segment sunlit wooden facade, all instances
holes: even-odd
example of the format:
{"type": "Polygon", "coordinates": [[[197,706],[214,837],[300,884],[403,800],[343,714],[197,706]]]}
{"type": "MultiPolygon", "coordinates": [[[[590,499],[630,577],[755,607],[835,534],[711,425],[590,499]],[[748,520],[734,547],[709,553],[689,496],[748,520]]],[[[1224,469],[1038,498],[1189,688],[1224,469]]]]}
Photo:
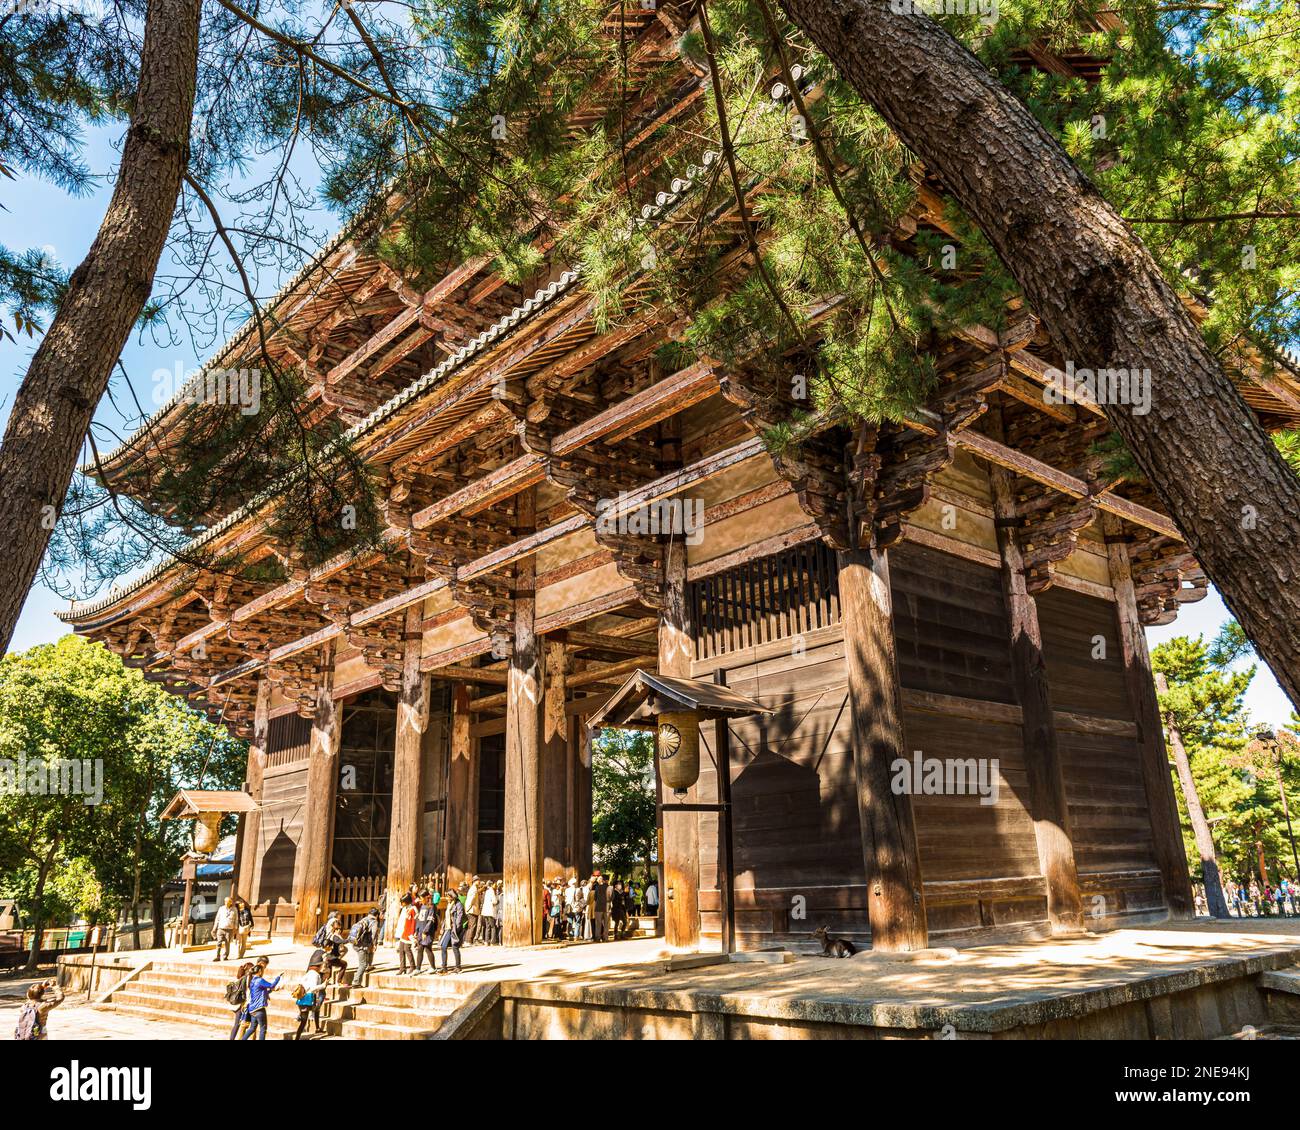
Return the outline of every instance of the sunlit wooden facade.
{"type": "MultiPolygon", "coordinates": [[[[267,532],[265,506],[215,516],[197,541],[248,563],[281,561],[284,580],[233,578],[173,563],[63,618],[251,740],[247,786],[261,806],[240,827],[237,886],[275,930],[309,936],[332,905],[350,914],[432,870],[505,876],[507,942],[539,941],[541,878],[591,868],[589,716],[633,669],[724,680],[776,712],[732,725],[730,747],[737,932],[742,946],[807,935],[819,924],[890,947],[1022,937],[1190,911],[1190,889],[1142,627],[1170,620],[1207,582],[1150,490],[1102,481],[1094,446],[1110,429],[1100,408],[1044,396],[1057,358],[1031,312],[1016,308],[1002,331],[974,324],[937,350],[941,385],[927,408],[899,425],[827,427],[795,452],[770,455],[762,436],[793,409],[786,387],[757,387],[709,360],[665,372],[655,355],[683,326],[669,314],[637,309],[601,328],[579,272],[555,261],[526,288],[511,287],[483,260],[458,264],[431,287],[417,291],[346,231],[276,299],[272,354],[304,372],[315,419],[339,418],[383,481],[388,549],[307,569],[267,532]],[[997,760],[997,796],[900,794],[889,786],[891,764],[918,751],[928,757],[997,760]],[[699,527],[668,534],[642,528],[672,500],[689,505],[699,527]]],[[[668,811],[661,822],[668,941],[688,947],[720,931],[717,816],[668,811]]],[[[695,114],[708,82],[676,54],[687,12],[628,8],[632,83],[674,67],[680,78],[634,104],[643,125],[695,114]]],[[[107,479],[148,504],[149,470],[191,410],[178,401],[104,462],[107,479]]],[[[683,167],[710,168],[717,155],[632,150],[630,189],[666,210],[693,191],[683,167]]],[[[1243,382],[1242,392],[1268,428],[1300,425],[1300,384],[1278,378],[1243,382]]],[[[941,197],[927,182],[898,240],[944,226],[941,197]]],[[[704,770],[692,800],[716,798],[715,736],[706,726],[704,770]]],[[[244,332],[211,362],[231,368],[254,355],[244,332]]],[[[739,240],[734,215],[722,215],[717,239],[739,240]]]]}

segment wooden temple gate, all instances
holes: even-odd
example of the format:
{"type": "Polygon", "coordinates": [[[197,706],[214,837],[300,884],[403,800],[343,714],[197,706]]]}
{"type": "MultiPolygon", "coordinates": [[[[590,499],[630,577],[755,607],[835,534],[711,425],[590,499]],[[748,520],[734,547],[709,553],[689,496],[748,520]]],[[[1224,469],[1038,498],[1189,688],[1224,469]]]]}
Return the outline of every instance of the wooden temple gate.
{"type": "MultiPolygon", "coordinates": [[[[591,869],[591,752],[584,725],[632,670],[725,681],[775,714],[735,723],[723,780],[710,759],[687,800],[710,804],[732,786],[737,933],[744,945],[808,933],[824,921],[884,948],[1077,931],[1085,917],[1109,923],[1190,911],[1189,881],[1142,628],[1205,593],[1205,579],[1148,485],[1105,481],[1095,449],[1111,432],[1102,408],[1044,395],[1061,359],[1031,313],[1013,299],[1001,328],[973,324],[935,347],[936,389],[924,408],[893,424],[815,422],[795,449],[768,450],[770,429],[805,409],[787,379],[701,358],[674,370],[661,359],[687,328],[677,312],[636,305],[608,320],[574,268],[549,261],[522,287],[478,257],[416,284],[377,257],[374,237],[401,220],[380,215],[342,233],[273,304],[272,355],[303,372],[312,416],[341,423],[381,484],[385,547],[310,565],[277,539],[260,503],[213,515],[191,547],[225,562],[220,570],[173,562],[62,617],[251,740],[246,788],[260,804],[241,824],[237,883],[272,929],[308,938],[331,907],[351,916],[433,871],[503,876],[507,943],[539,941],[542,879],[591,869]],[[996,764],[997,799],[911,793],[893,788],[895,766],[918,752],[996,764]],[[698,529],[648,524],[690,502],[698,529]],[[370,709],[369,737],[348,728],[370,709]]],[[[679,56],[690,6],[626,9],[635,191],[647,193],[643,223],[698,219],[728,270],[744,273],[735,214],[696,216],[720,156],[656,149],[654,123],[680,125],[686,152],[708,79],[679,56]]],[[[669,944],[691,948],[719,929],[717,819],[670,811],[660,817],[665,930],[669,944]]],[[[152,466],[191,413],[214,410],[179,398],[96,470],[119,491],[149,497],[152,466]]],[[[1300,426],[1300,382],[1245,377],[1240,390],[1267,427],[1300,426]]],[[[925,180],[895,239],[908,249],[920,230],[952,236],[936,186],[925,180]]],[[[212,361],[223,366],[255,356],[255,336],[243,330],[212,361]]]]}

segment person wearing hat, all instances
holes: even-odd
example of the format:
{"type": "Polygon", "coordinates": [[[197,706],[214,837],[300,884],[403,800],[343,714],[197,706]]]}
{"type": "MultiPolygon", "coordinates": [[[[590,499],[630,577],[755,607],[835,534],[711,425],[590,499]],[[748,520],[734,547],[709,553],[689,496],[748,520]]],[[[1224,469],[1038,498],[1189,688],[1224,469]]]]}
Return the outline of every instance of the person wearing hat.
{"type": "Polygon", "coordinates": [[[321,971],[324,956],[322,951],[316,950],[309,961],[306,973],[295,988],[296,1002],[299,1012],[298,1024],[293,1040],[301,1040],[309,1018],[314,1020],[314,1032],[319,1035],[322,1031],[320,1011],[325,991],[321,971]]]}

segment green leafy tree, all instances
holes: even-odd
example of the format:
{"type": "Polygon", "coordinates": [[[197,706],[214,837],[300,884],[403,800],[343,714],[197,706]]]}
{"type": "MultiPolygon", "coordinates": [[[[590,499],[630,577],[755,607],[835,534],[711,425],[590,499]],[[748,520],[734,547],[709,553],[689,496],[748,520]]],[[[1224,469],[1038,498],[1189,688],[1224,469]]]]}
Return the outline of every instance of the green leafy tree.
{"type": "MultiPolygon", "coordinates": [[[[175,872],[189,832],[185,823],[158,819],[179,786],[238,787],[246,758],[246,745],[213,724],[98,644],[69,635],[57,642],[0,658],[0,762],[11,769],[0,794],[0,887],[20,898],[38,939],[42,925],[74,905],[89,907],[84,883],[74,877],[88,872],[101,892],[102,909],[136,908],[143,894],[160,906],[162,884],[175,872]],[[81,791],[33,791],[33,768],[53,782],[60,761],[79,765],[81,791]]],[[[155,943],[161,944],[159,915],[155,914],[155,943]]]]}
{"type": "Polygon", "coordinates": [[[652,734],[638,730],[604,730],[592,746],[593,833],[596,861],[604,870],[615,875],[631,875],[638,864],[648,864],[655,850],[654,739],[652,734]]]}

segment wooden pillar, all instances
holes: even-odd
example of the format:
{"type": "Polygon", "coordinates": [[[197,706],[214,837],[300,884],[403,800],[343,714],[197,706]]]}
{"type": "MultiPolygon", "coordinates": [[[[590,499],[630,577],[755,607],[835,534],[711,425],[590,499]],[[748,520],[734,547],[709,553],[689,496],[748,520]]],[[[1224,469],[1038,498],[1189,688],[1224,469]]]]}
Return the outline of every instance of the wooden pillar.
{"type": "Polygon", "coordinates": [[[1017,700],[1022,710],[1022,728],[1029,812],[1034,825],[1040,871],[1045,878],[1049,918],[1054,935],[1076,933],[1083,929],[1082,901],[1070,827],[1067,798],[1036,602],[1027,590],[1022,551],[1015,530],[1018,521],[1013,476],[1001,467],[991,466],[989,473],[998,543],[1002,560],[1002,581],[1010,632],[1011,655],[1017,700]]]}
{"type": "Polygon", "coordinates": [[[548,641],[545,646],[545,684],[542,727],[542,779],[544,783],[544,872],[546,878],[564,875],[568,877],[576,874],[576,805],[571,802],[572,785],[570,779],[572,765],[569,718],[566,712],[566,683],[569,651],[562,642],[548,641]]]}
{"type": "Polygon", "coordinates": [[[424,799],[423,778],[424,757],[423,739],[429,716],[429,681],[420,668],[422,644],[422,603],[406,610],[402,681],[397,712],[388,855],[386,922],[396,922],[400,897],[415,880],[421,869],[422,842],[421,837],[424,799]]]}
{"type": "Polygon", "coordinates": [[[1195,913],[1188,867],[1164,739],[1162,720],[1145,635],[1137,607],[1128,548],[1121,520],[1110,514],[1102,515],[1116,605],[1122,655],[1138,733],[1139,753],[1157,864],[1170,914],[1176,918],[1189,918],[1195,913]]]}
{"type": "MultiPolygon", "coordinates": [[[[665,938],[669,946],[686,949],[698,948],[700,937],[698,894],[699,880],[699,840],[698,815],[693,812],[674,812],[669,808],[661,813],[664,845],[664,883],[661,889],[661,910],[665,917],[665,938]]],[[[665,548],[665,596],[658,629],[658,674],[674,677],[690,677],[693,652],[689,631],[685,594],[686,561],[684,542],[676,537],[665,548]]],[[[663,793],[662,802],[669,805],[675,802],[695,803],[698,799],[698,787],[693,785],[685,798],[663,793]]]]}
{"type": "MultiPolygon", "coordinates": [[[[514,644],[508,667],[505,749],[505,817],[503,867],[504,922],[503,941],[508,946],[529,946],[540,940],[541,886],[544,874],[541,745],[541,697],[542,675],[535,629],[535,559],[530,556],[516,565],[514,608],[514,644]]],[[[534,493],[529,489],[517,500],[517,525],[522,532],[532,528],[535,517],[534,493]]]]}
{"type": "Polygon", "coordinates": [[[838,580],[845,645],[858,801],[873,948],[884,951],[911,951],[928,947],[928,931],[911,796],[891,789],[891,766],[906,754],[903,734],[887,558],[883,552],[856,550],[840,553],[838,580]]]}
{"type": "MultiPolygon", "coordinates": [[[[263,779],[267,756],[271,686],[269,679],[264,676],[259,679],[255,708],[253,736],[249,746],[245,785],[245,790],[260,807],[262,799],[263,779]]],[[[261,807],[241,815],[237,837],[235,891],[241,897],[253,905],[255,894],[253,882],[257,872],[261,835],[261,807]]]]}
{"type": "Polygon", "coordinates": [[[310,735],[308,773],[299,864],[295,871],[294,898],[296,903],[295,938],[301,942],[309,941],[323,919],[328,903],[341,719],[337,703],[333,700],[334,656],[332,645],[325,645],[321,665],[321,680],[317,690],[317,702],[310,735]]]}
{"type": "Polygon", "coordinates": [[[590,876],[593,869],[593,804],[592,781],[592,745],[594,737],[585,725],[585,719],[573,719],[570,724],[577,729],[572,731],[570,767],[574,782],[570,824],[573,830],[572,869],[576,874],[590,876]]]}
{"type": "Polygon", "coordinates": [[[474,873],[476,845],[478,774],[476,747],[470,733],[469,688],[463,683],[456,683],[453,695],[448,775],[444,857],[447,884],[454,887],[474,873]]]}

